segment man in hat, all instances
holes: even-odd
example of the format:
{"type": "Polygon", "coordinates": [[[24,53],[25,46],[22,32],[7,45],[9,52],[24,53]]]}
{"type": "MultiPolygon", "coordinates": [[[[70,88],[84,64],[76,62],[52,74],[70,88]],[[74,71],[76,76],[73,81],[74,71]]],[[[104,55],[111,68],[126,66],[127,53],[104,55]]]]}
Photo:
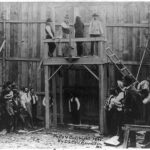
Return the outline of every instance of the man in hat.
{"type": "Polygon", "coordinates": [[[69,24],[69,17],[67,14],[64,18],[64,20],[61,24],[61,31],[60,29],[61,33],[61,37],[64,38],[69,38],[70,29],[69,24]]]}
{"type": "MultiPolygon", "coordinates": [[[[55,35],[54,31],[51,18],[48,18],[46,22],[45,30],[46,34],[46,39],[54,39],[54,33],[55,35]]],[[[51,42],[49,43],[48,44],[49,50],[48,55],[51,57],[53,57],[53,53],[56,47],[55,42],[51,42]]]]}
{"type": "MultiPolygon", "coordinates": [[[[64,18],[64,20],[61,24],[60,31],[60,38],[62,38],[69,39],[70,35],[70,30],[69,21],[69,17],[67,14],[64,18]]],[[[70,54],[70,47],[68,43],[65,43],[63,47],[62,48],[62,55],[66,57],[68,57],[70,54]]]]}
{"type": "Polygon", "coordinates": [[[33,87],[32,89],[31,87],[30,92],[31,98],[32,112],[33,122],[35,125],[37,118],[36,119],[37,114],[37,107],[38,97],[35,92],[33,87]]]}
{"type": "MultiPolygon", "coordinates": [[[[127,76],[124,76],[123,80],[123,84],[125,88],[124,87],[125,93],[125,97],[123,101],[123,114],[121,122],[121,126],[125,124],[135,124],[135,120],[139,118],[140,116],[140,107],[142,103],[140,95],[139,95],[135,89],[134,85],[132,85],[133,83],[133,77],[129,75],[125,75],[127,76]]],[[[130,146],[132,147],[136,147],[136,136],[135,131],[131,131],[129,136],[130,142],[130,146]]],[[[120,135],[119,140],[121,142],[123,142],[123,130],[120,130],[119,137],[120,135]]]]}
{"type": "MultiPolygon", "coordinates": [[[[95,13],[91,16],[93,17],[91,23],[90,21],[89,30],[90,37],[101,37],[103,34],[103,30],[101,24],[101,23],[98,19],[98,14],[95,13]]],[[[91,42],[91,55],[94,55],[94,42],[91,42]]]]}

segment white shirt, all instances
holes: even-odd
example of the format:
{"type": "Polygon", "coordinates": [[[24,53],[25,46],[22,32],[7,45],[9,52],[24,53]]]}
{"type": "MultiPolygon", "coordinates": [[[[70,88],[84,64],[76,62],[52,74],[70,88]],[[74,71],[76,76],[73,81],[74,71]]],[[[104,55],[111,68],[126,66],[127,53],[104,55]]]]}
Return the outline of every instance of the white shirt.
{"type": "MultiPolygon", "coordinates": [[[[76,97],[75,96],[75,100],[77,104],[77,110],[81,109],[80,108],[80,103],[78,98],[76,97]]],[[[71,112],[71,106],[70,102],[74,101],[73,100],[73,99],[72,97],[69,101],[69,112],[71,112]]]]}
{"type": "Polygon", "coordinates": [[[46,28],[46,30],[49,34],[51,37],[52,39],[54,37],[52,31],[51,26],[50,25],[46,25],[45,30],[46,28]]]}
{"type": "Polygon", "coordinates": [[[89,27],[89,34],[92,35],[90,34],[94,35],[92,34],[97,35],[102,35],[103,33],[103,32],[101,24],[99,20],[92,20],[89,27]]]}
{"type": "Polygon", "coordinates": [[[28,97],[27,94],[27,93],[25,93],[23,92],[20,98],[21,98],[21,103],[24,108],[27,109],[26,107],[26,103],[30,103],[31,101],[31,97],[29,93],[28,93],[28,97]]]}

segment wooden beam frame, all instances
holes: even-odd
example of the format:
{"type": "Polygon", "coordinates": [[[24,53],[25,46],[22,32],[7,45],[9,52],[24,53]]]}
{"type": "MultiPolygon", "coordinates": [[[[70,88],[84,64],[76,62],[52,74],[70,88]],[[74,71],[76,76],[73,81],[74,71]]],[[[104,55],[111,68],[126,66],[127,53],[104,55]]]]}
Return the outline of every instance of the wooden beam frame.
{"type": "Polygon", "coordinates": [[[49,107],[49,86],[48,73],[49,75],[48,70],[48,66],[46,66],[44,67],[45,79],[45,98],[46,102],[45,111],[45,126],[47,130],[50,128],[50,115],[49,112],[50,114],[49,107]]]}
{"type": "Polygon", "coordinates": [[[63,67],[61,66],[63,65],[59,66],[55,72],[50,76],[48,80],[51,80],[56,73],[63,67]]]}
{"type": "MultiPolygon", "coordinates": [[[[45,66],[44,69],[45,84],[45,98],[46,102],[45,111],[45,126],[46,130],[49,130],[50,128],[50,116],[49,112],[50,114],[49,105],[49,82],[48,78],[50,71],[49,70],[49,66],[45,66]]],[[[46,44],[44,45],[45,47],[44,59],[47,59],[48,55],[47,57],[48,51],[48,49],[46,44]]]]}
{"type": "MultiPolygon", "coordinates": [[[[106,27],[122,27],[137,28],[148,28],[147,22],[142,23],[138,24],[140,23],[121,23],[115,24],[117,23],[112,24],[114,23],[110,24],[106,24],[106,27]]],[[[24,20],[25,21],[15,20],[7,20],[6,23],[15,24],[44,24],[47,22],[44,20],[38,21],[36,20],[37,21],[28,20],[30,21],[24,20]]],[[[89,26],[89,23],[86,23],[83,25],[88,26],[89,26]]],[[[60,26],[60,24],[56,23],[55,26],[60,26]]],[[[2,19],[1,21],[0,19],[0,23],[3,23],[2,19]]],[[[70,24],[70,26],[72,26],[75,24],[70,24]]]]}
{"type": "Polygon", "coordinates": [[[62,57],[53,57],[49,59],[49,58],[44,60],[43,63],[43,65],[53,65],[51,66],[56,65],[72,65],[72,64],[76,65],[80,65],[85,64],[83,65],[90,64],[104,64],[105,62],[97,56],[96,57],[92,57],[90,56],[88,57],[83,57],[73,62],[70,62],[65,59],[62,57]]]}
{"type": "MultiPolygon", "coordinates": [[[[25,58],[21,57],[23,58],[15,57],[7,57],[6,56],[5,61],[30,61],[37,62],[41,62],[41,59],[39,58],[25,58]]],[[[140,62],[134,61],[122,61],[123,64],[128,65],[140,65],[140,62]]],[[[63,57],[59,58],[61,57],[57,58],[59,57],[53,57],[50,59],[54,60],[55,60],[55,59],[59,61],[59,59],[65,59],[63,57]]],[[[100,63],[103,64],[114,64],[109,61],[108,61],[106,62],[100,63]]],[[[150,66],[150,63],[144,63],[141,65],[146,66],[150,66]]],[[[86,59],[86,57],[82,57],[79,59],[86,59]]],[[[70,63],[64,63],[67,65],[68,64],[69,66],[70,63]]],[[[0,62],[2,59],[3,58],[0,58],[0,62]]],[[[44,61],[47,63],[48,63],[48,61],[44,61]]],[[[50,64],[45,64],[48,65],[50,64]]],[[[57,64],[52,64],[55,65],[57,64]]],[[[47,59],[49,59],[48,57],[47,59]]],[[[73,64],[72,62],[71,64],[73,64]]],[[[89,62],[88,64],[90,64],[89,62]]],[[[88,56],[87,57],[88,59],[88,56]]]]}
{"type": "MultiPolygon", "coordinates": [[[[89,38],[71,38],[71,42],[90,42],[92,41],[97,42],[106,42],[107,40],[103,37],[92,38],[88,37],[89,38]]],[[[59,43],[68,43],[69,41],[69,39],[59,38],[55,38],[57,39],[52,40],[54,39],[44,39],[43,42],[46,43],[56,42],[59,43]]]]}
{"type": "Polygon", "coordinates": [[[6,14],[4,10],[3,13],[3,36],[4,40],[2,46],[0,47],[4,49],[5,47],[5,49],[2,54],[2,83],[4,83],[6,79],[6,49],[7,51],[6,46],[6,14]]]}
{"type": "Polygon", "coordinates": [[[85,69],[89,72],[99,81],[99,77],[89,68],[85,65],[83,65],[85,69]]]}
{"type": "MultiPolygon", "coordinates": [[[[52,87],[53,101],[53,126],[56,127],[57,125],[57,103],[56,90],[56,76],[54,76],[52,80],[52,87]]],[[[56,66],[53,66],[52,69],[52,71],[54,71],[54,67],[56,66]]]]}
{"type": "Polygon", "coordinates": [[[0,48],[0,53],[5,45],[6,41],[6,40],[4,40],[0,48]]]}
{"type": "MultiPolygon", "coordinates": [[[[59,81],[59,88],[60,102],[60,123],[63,124],[64,124],[63,119],[64,115],[63,114],[63,80],[62,76],[60,74],[59,81]]],[[[63,73],[62,69],[61,71],[61,74],[63,73]]]]}

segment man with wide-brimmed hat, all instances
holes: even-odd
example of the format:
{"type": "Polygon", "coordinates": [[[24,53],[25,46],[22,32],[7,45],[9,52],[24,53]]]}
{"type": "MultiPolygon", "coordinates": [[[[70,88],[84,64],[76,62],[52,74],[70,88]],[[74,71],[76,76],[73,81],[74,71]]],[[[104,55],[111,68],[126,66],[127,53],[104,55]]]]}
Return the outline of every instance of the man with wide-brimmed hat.
{"type": "MultiPolygon", "coordinates": [[[[90,37],[101,37],[103,35],[103,31],[101,23],[98,19],[98,16],[100,16],[96,13],[95,12],[92,16],[92,21],[90,23],[89,27],[89,31],[90,37]]],[[[91,42],[91,55],[94,55],[94,42],[91,42]]]]}
{"type": "MultiPolygon", "coordinates": [[[[67,13],[64,18],[64,20],[61,24],[60,31],[60,38],[62,38],[69,39],[70,35],[70,31],[69,20],[69,16],[67,13]]],[[[63,54],[60,54],[66,57],[68,57],[70,53],[70,47],[68,43],[64,43],[62,47],[62,51],[60,52],[63,54]]]]}

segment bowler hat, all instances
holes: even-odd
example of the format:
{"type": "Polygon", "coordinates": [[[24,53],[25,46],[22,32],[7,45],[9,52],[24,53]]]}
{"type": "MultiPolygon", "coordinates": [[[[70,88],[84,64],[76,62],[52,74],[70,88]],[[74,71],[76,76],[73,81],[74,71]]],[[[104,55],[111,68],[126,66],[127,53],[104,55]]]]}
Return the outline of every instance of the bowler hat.
{"type": "Polygon", "coordinates": [[[92,16],[94,17],[99,16],[98,14],[94,13],[92,16]]]}

